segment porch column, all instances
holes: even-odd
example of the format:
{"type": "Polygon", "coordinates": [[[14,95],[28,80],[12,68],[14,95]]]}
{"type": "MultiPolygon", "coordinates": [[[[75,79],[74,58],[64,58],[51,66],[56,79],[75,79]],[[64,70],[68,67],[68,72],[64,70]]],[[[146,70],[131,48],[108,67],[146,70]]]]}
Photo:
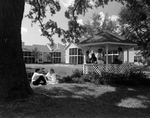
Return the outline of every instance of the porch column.
{"type": "Polygon", "coordinates": [[[86,64],[86,51],[84,49],[83,59],[84,57],[84,64],[86,64]]]}
{"type": "Polygon", "coordinates": [[[83,55],[83,74],[87,74],[88,72],[88,68],[86,66],[86,47],[82,47],[83,55]]]}
{"type": "Polygon", "coordinates": [[[129,63],[129,47],[127,47],[127,63],[129,63]]]}
{"type": "Polygon", "coordinates": [[[108,44],[106,44],[106,72],[108,72],[108,48],[109,48],[108,44]]]}

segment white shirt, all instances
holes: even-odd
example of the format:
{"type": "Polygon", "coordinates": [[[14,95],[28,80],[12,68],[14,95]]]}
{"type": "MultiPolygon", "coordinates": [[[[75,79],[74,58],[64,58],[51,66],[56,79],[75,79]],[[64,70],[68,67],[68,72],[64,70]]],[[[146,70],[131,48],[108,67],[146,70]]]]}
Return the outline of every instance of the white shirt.
{"type": "Polygon", "coordinates": [[[123,62],[123,52],[119,52],[119,54],[118,59],[123,62]]]}
{"type": "Polygon", "coordinates": [[[48,80],[47,79],[47,84],[57,84],[58,82],[56,78],[56,74],[54,73],[50,74],[49,71],[46,75],[46,76],[48,80]]]}
{"type": "Polygon", "coordinates": [[[98,61],[99,60],[103,60],[104,56],[103,58],[103,53],[97,53],[95,54],[98,61]]]}
{"type": "Polygon", "coordinates": [[[39,76],[43,75],[42,76],[44,75],[36,72],[35,71],[32,77],[31,82],[36,81],[39,77],[39,76]]]}

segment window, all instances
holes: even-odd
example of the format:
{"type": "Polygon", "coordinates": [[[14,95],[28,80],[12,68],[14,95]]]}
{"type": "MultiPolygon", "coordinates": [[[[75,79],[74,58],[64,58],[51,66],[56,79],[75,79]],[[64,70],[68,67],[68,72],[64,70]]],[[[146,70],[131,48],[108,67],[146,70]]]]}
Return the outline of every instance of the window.
{"type": "Polygon", "coordinates": [[[82,64],[83,62],[83,56],[82,49],[76,48],[70,48],[69,51],[69,63],[72,64],[82,64]]]}
{"type": "Polygon", "coordinates": [[[107,54],[112,54],[114,52],[111,50],[107,52],[109,53],[107,54]]]}
{"type": "Polygon", "coordinates": [[[78,64],[83,64],[83,56],[78,56],[78,64]]]}
{"type": "Polygon", "coordinates": [[[68,58],[70,59],[69,60],[70,64],[77,64],[77,56],[72,56],[68,58]]]}
{"type": "Polygon", "coordinates": [[[52,63],[61,63],[61,52],[53,52],[51,53],[52,59],[52,63]]]}
{"type": "Polygon", "coordinates": [[[113,54],[117,54],[117,50],[113,50],[113,54]]]}
{"type": "Polygon", "coordinates": [[[77,53],[77,48],[70,48],[69,51],[69,55],[77,55],[78,51],[77,53]]]}
{"type": "Polygon", "coordinates": [[[39,58],[39,63],[42,63],[42,58],[39,58]]]}
{"type": "Polygon", "coordinates": [[[33,55],[32,56],[32,52],[28,51],[23,51],[23,58],[25,63],[34,63],[35,61],[35,59],[33,55]]]}
{"type": "Polygon", "coordinates": [[[84,55],[82,53],[82,49],[78,49],[78,55],[84,55]]]}
{"type": "Polygon", "coordinates": [[[142,58],[142,56],[134,56],[134,62],[141,62],[142,58]]]}

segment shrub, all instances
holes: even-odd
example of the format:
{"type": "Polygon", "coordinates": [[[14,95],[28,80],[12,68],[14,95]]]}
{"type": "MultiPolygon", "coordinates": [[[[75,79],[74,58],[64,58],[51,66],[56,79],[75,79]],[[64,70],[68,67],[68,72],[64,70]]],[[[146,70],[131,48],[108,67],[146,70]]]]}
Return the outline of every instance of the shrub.
{"type": "Polygon", "coordinates": [[[82,80],[86,82],[90,82],[96,84],[96,85],[100,84],[100,81],[101,77],[98,73],[94,72],[90,72],[89,74],[85,74],[82,76],[82,80]]]}
{"type": "Polygon", "coordinates": [[[113,84],[120,85],[135,86],[148,85],[150,85],[150,80],[143,72],[139,71],[129,71],[131,72],[127,72],[123,74],[108,73],[104,73],[102,76],[103,79],[105,80],[106,84],[111,84],[109,85],[113,84]]]}
{"type": "Polygon", "coordinates": [[[129,82],[128,84],[132,86],[137,86],[142,85],[146,86],[144,85],[150,85],[150,80],[146,74],[140,71],[131,71],[127,74],[129,75],[127,77],[129,78],[127,78],[129,82]]]}
{"type": "Polygon", "coordinates": [[[136,87],[134,86],[138,86],[145,85],[143,86],[150,85],[150,80],[147,75],[146,76],[143,72],[139,71],[131,71],[123,73],[123,74],[102,72],[100,76],[98,73],[94,72],[90,72],[87,74],[83,74],[82,71],[78,70],[75,70],[71,76],[67,76],[62,78],[63,82],[68,83],[81,83],[90,82],[95,84],[96,85],[121,85],[132,86],[136,87]]]}
{"type": "Polygon", "coordinates": [[[72,83],[72,79],[71,76],[68,75],[64,77],[63,78],[61,82],[62,83],[72,83]]]}
{"type": "Polygon", "coordinates": [[[81,78],[79,77],[83,76],[83,71],[77,69],[73,71],[72,70],[72,74],[71,77],[74,78],[81,78]]]}

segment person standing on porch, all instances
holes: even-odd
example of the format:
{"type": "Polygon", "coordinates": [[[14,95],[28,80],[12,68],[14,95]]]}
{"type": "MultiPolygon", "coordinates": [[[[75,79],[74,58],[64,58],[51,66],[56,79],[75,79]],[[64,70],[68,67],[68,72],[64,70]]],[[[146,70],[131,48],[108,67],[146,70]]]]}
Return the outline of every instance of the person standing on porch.
{"type": "Polygon", "coordinates": [[[104,56],[103,49],[98,49],[98,53],[96,55],[98,65],[99,64],[104,64],[104,56]]]}
{"type": "Polygon", "coordinates": [[[86,63],[90,63],[89,51],[86,51],[86,63]]]}
{"type": "Polygon", "coordinates": [[[93,50],[92,49],[89,55],[90,61],[92,63],[96,63],[97,61],[97,59],[93,50]]]}
{"type": "Polygon", "coordinates": [[[119,47],[118,50],[119,55],[118,58],[118,63],[121,64],[123,63],[123,51],[121,47],[119,47]]]}

